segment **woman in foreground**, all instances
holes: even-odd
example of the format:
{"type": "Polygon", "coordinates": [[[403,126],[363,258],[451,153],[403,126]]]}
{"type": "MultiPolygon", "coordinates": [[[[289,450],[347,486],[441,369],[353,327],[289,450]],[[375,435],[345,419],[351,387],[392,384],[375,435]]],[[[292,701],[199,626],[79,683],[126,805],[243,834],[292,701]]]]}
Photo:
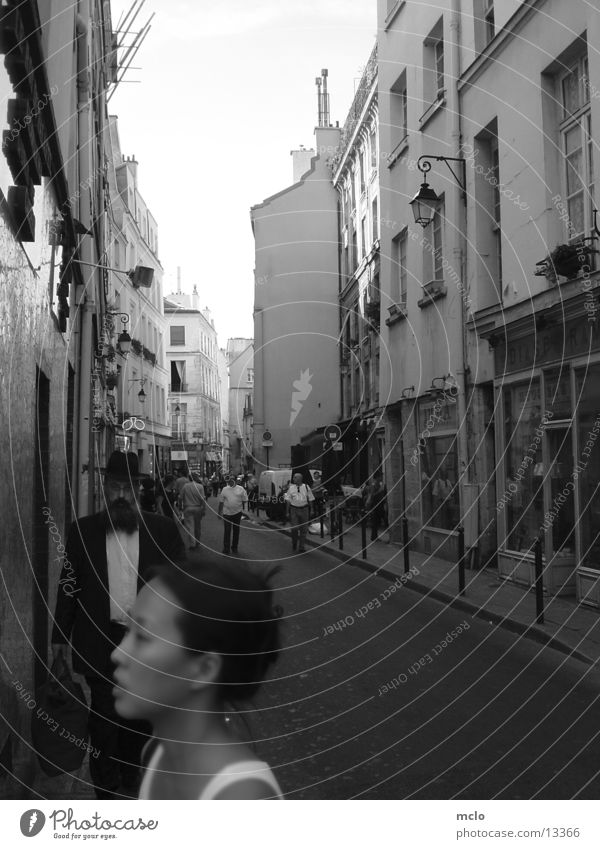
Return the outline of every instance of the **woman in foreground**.
{"type": "Polygon", "coordinates": [[[215,554],[191,575],[172,568],[160,568],[140,592],[131,611],[129,631],[113,653],[116,712],[126,719],[146,719],[153,725],[153,739],[149,745],[151,754],[140,789],[140,799],[256,799],[281,798],[281,790],[267,763],[257,760],[248,746],[236,739],[225,721],[226,704],[248,700],[255,694],[270,664],[275,661],[279,649],[278,614],[272,610],[272,591],[267,582],[237,563],[215,554]]]}

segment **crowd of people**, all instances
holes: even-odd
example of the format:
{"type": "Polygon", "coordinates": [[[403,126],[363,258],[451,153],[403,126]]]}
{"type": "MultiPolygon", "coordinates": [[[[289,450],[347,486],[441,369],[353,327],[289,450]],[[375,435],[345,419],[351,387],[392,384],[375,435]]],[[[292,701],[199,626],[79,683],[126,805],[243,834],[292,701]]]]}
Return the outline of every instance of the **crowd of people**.
{"type": "MultiPolygon", "coordinates": [[[[233,734],[226,716],[228,707],[253,696],[278,653],[280,611],[273,607],[271,579],[239,558],[240,521],[250,505],[257,505],[257,482],[253,476],[207,476],[185,469],[155,480],[140,473],[137,454],[114,451],[105,468],[102,511],[74,521],[69,530],[59,584],[52,636],[53,659],[67,662],[69,652],[73,671],[85,677],[90,695],[88,731],[95,757],[90,759],[90,773],[97,798],[192,799],[238,799],[281,798],[281,790],[270,768],[233,734]],[[210,496],[217,498],[217,515],[223,522],[223,552],[200,549],[202,522],[210,496]]],[[[305,552],[308,523],[325,515],[328,495],[318,472],[310,476],[310,485],[297,470],[283,498],[291,528],[293,551],[305,552]]],[[[386,528],[386,489],[378,472],[362,491],[363,505],[370,518],[373,540],[382,524],[386,528]]]]}
{"type": "Polygon", "coordinates": [[[253,696],[278,654],[280,610],[273,607],[271,576],[226,553],[237,551],[235,495],[248,499],[246,491],[232,476],[219,493],[219,511],[224,520],[225,555],[203,549],[201,557],[189,558],[189,551],[198,546],[208,483],[197,472],[166,477],[157,483],[140,474],[137,454],[114,451],[106,466],[103,491],[104,505],[99,513],[76,520],[70,527],[62,565],[51,640],[54,659],[68,661],[69,650],[73,670],[85,677],[90,693],[88,729],[94,756],[88,764],[97,799],[249,799],[282,798],[274,773],[236,736],[227,720],[227,710],[253,696]]]}

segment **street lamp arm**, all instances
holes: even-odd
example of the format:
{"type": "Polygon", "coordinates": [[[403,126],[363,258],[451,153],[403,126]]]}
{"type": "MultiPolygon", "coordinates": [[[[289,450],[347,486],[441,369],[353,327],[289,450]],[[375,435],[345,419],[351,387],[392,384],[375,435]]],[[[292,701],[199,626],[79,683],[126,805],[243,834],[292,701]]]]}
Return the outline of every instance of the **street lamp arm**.
{"type": "Polygon", "coordinates": [[[463,199],[466,199],[466,159],[461,157],[434,156],[425,154],[419,157],[417,164],[418,169],[424,174],[428,173],[432,169],[431,160],[436,161],[443,161],[446,165],[457,183],[463,192],[463,199]],[[455,172],[450,164],[452,162],[456,162],[461,163],[462,179],[455,172]]]}

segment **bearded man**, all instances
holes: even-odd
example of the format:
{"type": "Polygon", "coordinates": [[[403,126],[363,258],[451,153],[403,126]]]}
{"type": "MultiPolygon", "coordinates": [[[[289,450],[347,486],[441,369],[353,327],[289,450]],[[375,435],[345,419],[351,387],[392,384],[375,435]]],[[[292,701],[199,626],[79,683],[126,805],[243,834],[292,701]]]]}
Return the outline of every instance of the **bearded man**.
{"type": "Polygon", "coordinates": [[[185,559],[184,545],[177,527],[171,519],[156,514],[141,511],[136,497],[141,477],[136,454],[114,451],[106,466],[104,488],[105,508],[102,512],[76,520],[70,527],[59,584],[52,639],[53,656],[64,654],[67,645],[71,645],[73,670],[85,676],[91,695],[89,722],[90,742],[93,752],[90,756],[90,771],[97,798],[106,799],[134,795],[139,780],[141,751],[150,732],[148,723],[131,723],[119,718],[114,709],[111,653],[124,637],[127,629],[128,613],[150,567],[167,562],[178,568],[185,559]]]}

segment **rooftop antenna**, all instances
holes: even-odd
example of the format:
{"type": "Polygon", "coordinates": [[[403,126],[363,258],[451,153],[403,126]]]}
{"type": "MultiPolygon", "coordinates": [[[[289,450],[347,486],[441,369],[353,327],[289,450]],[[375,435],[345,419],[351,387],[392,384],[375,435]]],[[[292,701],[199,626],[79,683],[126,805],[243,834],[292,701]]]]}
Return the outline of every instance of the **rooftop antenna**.
{"type": "Polygon", "coordinates": [[[182,294],[181,289],[181,268],[179,265],[177,268],[177,294],[182,294]]]}
{"type": "Polygon", "coordinates": [[[316,77],[315,81],[318,91],[318,126],[321,127],[323,126],[322,99],[322,77],[316,77]]]}
{"type": "Polygon", "coordinates": [[[330,117],[329,96],[327,88],[328,69],[322,69],[321,73],[323,79],[322,104],[323,122],[321,126],[330,127],[330,117]]]}

